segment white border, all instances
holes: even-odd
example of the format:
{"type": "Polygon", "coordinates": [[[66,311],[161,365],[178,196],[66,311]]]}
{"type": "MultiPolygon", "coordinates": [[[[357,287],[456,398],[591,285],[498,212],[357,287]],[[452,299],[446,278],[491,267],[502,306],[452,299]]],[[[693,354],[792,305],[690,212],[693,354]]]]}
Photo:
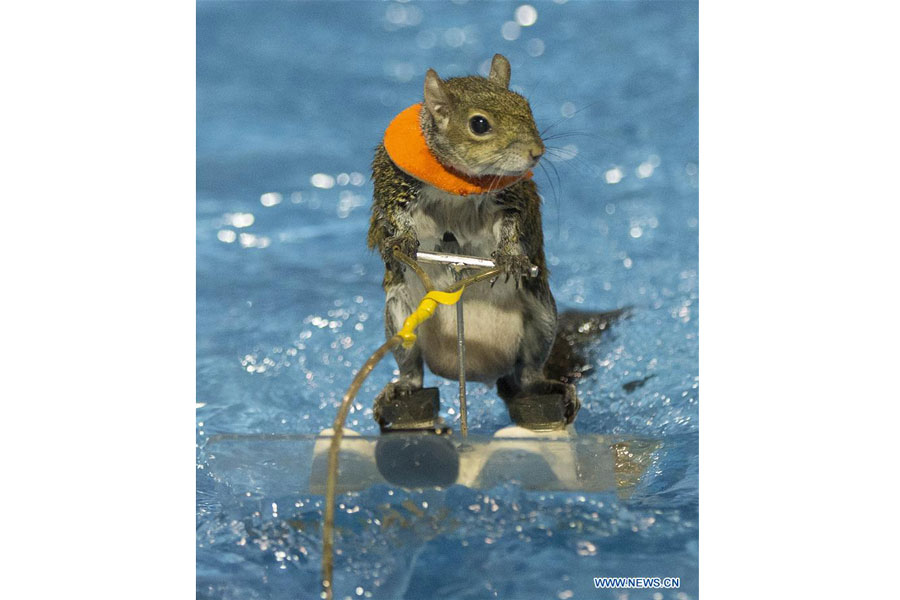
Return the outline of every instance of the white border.
{"type": "Polygon", "coordinates": [[[19,3],[4,7],[0,22],[3,62],[2,167],[3,352],[4,561],[3,598],[189,598],[194,596],[194,292],[195,4],[188,2],[138,4],[117,2],[19,3]]]}
{"type": "Polygon", "coordinates": [[[700,578],[704,598],[883,598],[897,588],[888,575],[896,571],[896,494],[885,486],[897,476],[895,441],[898,429],[897,318],[898,126],[898,11],[892,3],[800,2],[724,3],[710,1],[701,3],[701,176],[700,195],[701,363],[700,578]]]}

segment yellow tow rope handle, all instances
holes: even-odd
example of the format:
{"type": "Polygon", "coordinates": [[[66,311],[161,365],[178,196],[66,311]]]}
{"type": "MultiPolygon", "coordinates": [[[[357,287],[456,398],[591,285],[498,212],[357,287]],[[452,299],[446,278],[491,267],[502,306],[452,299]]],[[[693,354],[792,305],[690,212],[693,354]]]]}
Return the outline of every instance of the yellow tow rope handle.
{"type": "Polygon", "coordinates": [[[403,339],[402,344],[404,348],[410,348],[418,338],[414,332],[415,328],[432,316],[438,304],[453,305],[458,302],[465,288],[464,287],[455,292],[432,291],[426,294],[415,311],[407,318],[398,334],[403,339]]]}

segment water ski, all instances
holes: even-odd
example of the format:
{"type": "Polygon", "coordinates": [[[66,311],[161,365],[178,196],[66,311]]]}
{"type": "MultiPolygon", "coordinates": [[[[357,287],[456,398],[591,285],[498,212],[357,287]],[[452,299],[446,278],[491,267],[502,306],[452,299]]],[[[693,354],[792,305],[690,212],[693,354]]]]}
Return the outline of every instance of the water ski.
{"type": "MultiPolygon", "coordinates": [[[[565,430],[535,431],[516,426],[505,427],[492,436],[469,435],[465,442],[454,432],[431,433],[396,431],[386,435],[366,436],[345,429],[340,451],[337,493],[363,490],[377,484],[386,484],[411,489],[456,486],[485,489],[513,482],[528,490],[557,490],[593,492],[614,491],[626,497],[650,464],[652,455],[661,443],[651,440],[599,435],[578,435],[570,424],[565,430]]],[[[214,478],[230,487],[236,495],[251,494],[269,496],[302,493],[325,494],[328,454],[332,432],[329,428],[318,435],[219,435],[211,437],[202,450],[204,462],[214,478]]]]}

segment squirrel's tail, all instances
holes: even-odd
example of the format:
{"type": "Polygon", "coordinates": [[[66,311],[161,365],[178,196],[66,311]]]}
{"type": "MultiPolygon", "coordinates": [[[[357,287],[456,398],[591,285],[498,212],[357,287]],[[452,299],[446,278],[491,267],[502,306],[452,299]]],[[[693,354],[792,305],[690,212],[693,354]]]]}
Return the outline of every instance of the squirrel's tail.
{"type": "Polygon", "coordinates": [[[587,346],[602,335],[613,323],[630,315],[630,307],[610,311],[600,312],[571,310],[562,312],[558,317],[557,334],[548,359],[544,368],[544,374],[548,379],[562,381],[566,383],[574,383],[592,373],[593,367],[587,355],[587,346]]]}

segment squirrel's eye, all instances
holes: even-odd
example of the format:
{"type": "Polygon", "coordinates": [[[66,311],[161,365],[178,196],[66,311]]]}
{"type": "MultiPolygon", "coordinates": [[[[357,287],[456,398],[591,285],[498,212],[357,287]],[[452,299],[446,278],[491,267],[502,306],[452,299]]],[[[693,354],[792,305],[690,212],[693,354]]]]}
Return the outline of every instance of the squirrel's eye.
{"type": "Polygon", "coordinates": [[[469,126],[472,132],[477,135],[483,135],[490,131],[491,125],[485,117],[480,115],[475,115],[469,119],[469,126]]]}

